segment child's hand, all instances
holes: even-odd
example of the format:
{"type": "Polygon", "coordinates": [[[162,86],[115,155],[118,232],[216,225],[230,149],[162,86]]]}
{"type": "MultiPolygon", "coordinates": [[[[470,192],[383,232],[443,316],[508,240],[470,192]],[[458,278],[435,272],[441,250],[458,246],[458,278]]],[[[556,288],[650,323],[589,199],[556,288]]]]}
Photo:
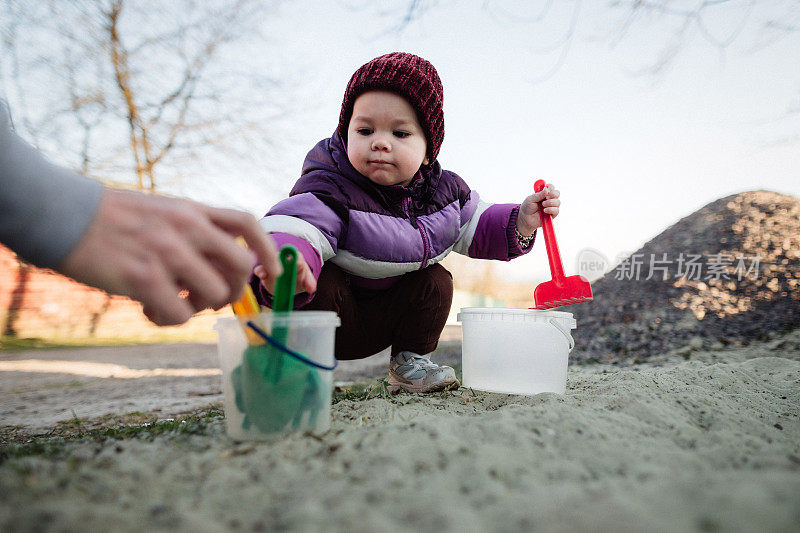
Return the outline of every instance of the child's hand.
{"type": "Polygon", "coordinates": [[[558,214],[561,201],[559,200],[560,192],[555,189],[553,185],[548,183],[542,190],[527,197],[521,204],[517,220],[516,227],[520,234],[527,237],[533,233],[537,228],[541,227],[541,222],[539,213],[538,204],[541,202],[544,207],[544,212],[555,218],[558,214]]]}
{"type": "MultiPolygon", "coordinates": [[[[316,291],[316,280],[310,268],[306,262],[302,254],[298,253],[297,262],[297,274],[295,294],[305,292],[312,293],[316,291]]],[[[260,279],[261,283],[270,294],[274,293],[274,288],[278,275],[272,275],[260,264],[254,268],[253,272],[260,279]]]]}

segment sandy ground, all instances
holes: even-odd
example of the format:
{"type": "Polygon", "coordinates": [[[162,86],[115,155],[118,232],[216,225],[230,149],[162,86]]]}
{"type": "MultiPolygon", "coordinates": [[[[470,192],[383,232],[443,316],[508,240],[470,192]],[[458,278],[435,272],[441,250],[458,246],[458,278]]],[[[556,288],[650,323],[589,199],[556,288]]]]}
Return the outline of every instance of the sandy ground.
{"type": "MultiPolygon", "coordinates": [[[[64,444],[58,453],[0,458],[0,529],[5,530],[143,530],[202,531],[330,530],[453,531],[797,531],[800,527],[800,336],[796,333],[763,344],[715,352],[693,352],[690,361],[623,368],[591,366],[570,369],[567,395],[513,396],[470,391],[339,402],[333,406],[331,430],[320,436],[292,435],[270,443],[235,443],[226,437],[222,419],[215,419],[202,435],[169,434],[123,440],[84,439],[64,444]]],[[[218,400],[219,377],[148,376],[129,379],[50,375],[52,387],[33,390],[20,371],[1,371],[3,420],[26,420],[49,412],[50,390],[80,406],[78,417],[149,397],[164,413],[218,400]],[[11,402],[24,397],[32,405],[6,413],[11,402]],[[64,386],[65,380],[87,381],[84,385],[64,386]],[[130,381],[141,391],[126,398],[130,391],[130,381]]],[[[178,368],[214,368],[214,353],[200,346],[190,360],[174,351],[175,361],[137,347],[140,356],[114,357],[112,362],[133,369],[178,368]]],[[[52,360],[67,360],[68,353],[47,352],[52,360]]],[[[26,352],[26,359],[42,359],[43,352],[26,352]]]]}

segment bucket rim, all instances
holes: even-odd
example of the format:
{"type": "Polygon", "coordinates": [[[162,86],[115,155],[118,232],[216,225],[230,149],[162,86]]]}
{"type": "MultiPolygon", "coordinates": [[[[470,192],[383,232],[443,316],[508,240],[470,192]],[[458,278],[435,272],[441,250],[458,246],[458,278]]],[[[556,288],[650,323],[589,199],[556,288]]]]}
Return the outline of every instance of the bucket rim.
{"type": "Polygon", "coordinates": [[[238,328],[242,321],[252,320],[257,323],[264,322],[272,325],[287,326],[324,327],[337,327],[341,325],[341,321],[337,314],[333,311],[301,311],[279,312],[264,312],[255,314],[224,317],[218,318],[215,324],[215,329],[221,328],[235,324],[238,328]]]}
{"type": "Polygon", "coordinates": [[[573,313],[562,311],[529,309],[525,308],[481,307],[466,307],[460,309],[459,314],[497,314],[537,316],[544,317],[567,318],[574,318],[573,313]]]}

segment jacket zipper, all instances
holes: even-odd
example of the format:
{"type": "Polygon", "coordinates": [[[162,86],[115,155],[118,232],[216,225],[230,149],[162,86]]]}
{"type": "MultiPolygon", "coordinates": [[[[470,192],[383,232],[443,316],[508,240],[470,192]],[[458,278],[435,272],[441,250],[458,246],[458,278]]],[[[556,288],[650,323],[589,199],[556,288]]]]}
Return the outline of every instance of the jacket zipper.
{"type": "Polygon", "coordinates": [[[418,224],[416,217],[411,214],[410,207],[411,197],[404,197],[402,204],[402,208],[407,217],[408,216],[411,223],[420,233],[423,243],[423,258],[421,263],[420,270],[426,268],[430,253],[430,247],[427,235],[421,224],[418,224]]]}

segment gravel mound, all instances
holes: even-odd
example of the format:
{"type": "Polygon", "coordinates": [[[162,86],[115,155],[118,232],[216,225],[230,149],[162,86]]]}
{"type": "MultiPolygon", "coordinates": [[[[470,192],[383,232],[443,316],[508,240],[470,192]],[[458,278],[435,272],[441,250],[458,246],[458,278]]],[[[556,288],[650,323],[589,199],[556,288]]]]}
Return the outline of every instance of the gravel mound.
{"type": "Polygon", "coordinates": [[[573,354],[576,361],[643,361],[654,355],[678,349],[718,348],[731,343],[747,344],[753,340],[764,340],[800,325],[800,199],[764,190],[735,194],[715,201],[679,221],[648,242],[593,285],[594,301],[558,309],[575,313],[579,326],[575,334],[577,346],[573,354]]]}

